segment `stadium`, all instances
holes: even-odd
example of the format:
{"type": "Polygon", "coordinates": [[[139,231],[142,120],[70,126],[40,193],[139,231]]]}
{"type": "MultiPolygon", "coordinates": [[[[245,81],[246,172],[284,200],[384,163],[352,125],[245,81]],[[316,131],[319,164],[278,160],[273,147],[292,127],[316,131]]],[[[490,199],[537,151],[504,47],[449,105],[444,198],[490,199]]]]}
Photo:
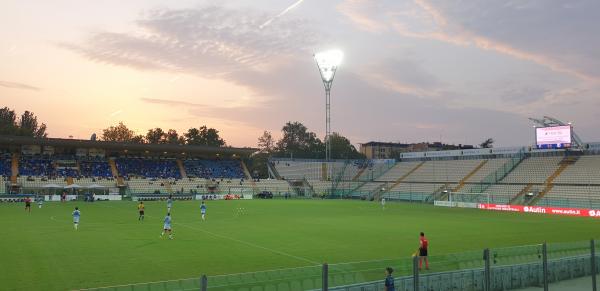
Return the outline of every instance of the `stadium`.
{"type": "Polygon", "coordinates": [[[418,0],[396,1],[270,1],[58,1],[47,3],[25,0],[2,3],[0,58],[0,218],[4,227],[0,240],[0,290],[207,291],[410,291],[597,290],[600,268],[600,140],[598,118],[600,86],[597,3],[585,0],[566,3],[503,1],[497,2],[418,0]]]}
{"type": "Polygon", "coordinates": [[[257,149],[170,145],[153,145],[77,140],[1,136],[2,150],[2,214],[6,218],[20,216],[25,198],[42,203],[31,211],[31,216],[10,225],[2,242],[3,249],[9,249],[3,260],[10,268],[2,272],[7,289],[160,290],[314,290],[326,286],[332,290],[376,290],[381,282],[376,281],[388,265],[396,270],[397,284],[406,291],[418,286],[424,290],[483,290],[514,289],[540,285],[544,267],[550,282],[589,276],[593,271],[589,238],[594,235],[600,207],[600,143],[587,143],[567,148],[552,146],[452,150],[401,153],[399,159],[327,160],[271,158],[266,165],[270,177],[262,178],[251,174],[246,166],[257,149]],[[413,273],[414,234],[425,229],[432,241],[440,241],[431,257],[431,269],[421,273],[417,282],[413,273]],[[174,238],[171,242],[160,239],[158,234],[167,199],[173,199],[174,238]],[[73,234],[69,221],[71,209],[77,205],[82,213],[81,228],[73,234]],[[136,218],[137,201],[146,202],[146,218],[142,223],[136,218]],[[207,221],[199,220],[199,200],[206,201],[209,209],[207,221]],[[398,224],[401,234],[388,233],[386,229],[398,224]],[[395,239],[382,241],[381,231],[395,239]],[[37,280],[25,280],[33,272],[37,280]],[[169,266],[164,269],[155,260],[169,266]]]}

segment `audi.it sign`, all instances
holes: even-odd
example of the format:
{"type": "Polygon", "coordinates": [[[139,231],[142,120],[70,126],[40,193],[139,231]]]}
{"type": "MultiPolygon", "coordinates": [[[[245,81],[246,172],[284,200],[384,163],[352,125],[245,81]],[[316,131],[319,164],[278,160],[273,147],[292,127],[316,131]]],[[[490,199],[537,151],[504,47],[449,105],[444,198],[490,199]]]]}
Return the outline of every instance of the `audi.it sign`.
{"type": "Polygon", "coordinates": [[[478,207],[480,209],[502,211],[516,212],[533,213],[549,214],[562,215],[572,216],[589,217],[595,217],[600,218],[600,210],[589,209],[571,208],[550,207],[534,206],[513,205],[495,204],[479,204],[478,207]]]}

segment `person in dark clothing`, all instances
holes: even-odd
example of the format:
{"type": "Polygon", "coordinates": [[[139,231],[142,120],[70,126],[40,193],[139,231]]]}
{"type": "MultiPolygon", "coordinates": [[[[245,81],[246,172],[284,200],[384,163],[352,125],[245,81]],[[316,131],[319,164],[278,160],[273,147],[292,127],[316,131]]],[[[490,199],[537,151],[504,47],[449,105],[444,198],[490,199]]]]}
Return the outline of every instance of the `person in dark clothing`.
{"type": "Polygon", "coordinates": [[[385,287],[384,291],[395,291],[394,280],[394,279],[392,276],[393,270],[391,267],[387,267],[386,270],[386,275],[384,287],[385,287]]]}

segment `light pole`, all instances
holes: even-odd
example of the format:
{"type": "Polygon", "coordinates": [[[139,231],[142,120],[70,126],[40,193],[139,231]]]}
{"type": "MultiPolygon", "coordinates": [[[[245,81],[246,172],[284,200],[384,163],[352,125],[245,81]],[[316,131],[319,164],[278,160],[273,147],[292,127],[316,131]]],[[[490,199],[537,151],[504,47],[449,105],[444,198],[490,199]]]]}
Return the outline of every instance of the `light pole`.
{"type": "MultiPolygon", "coordinates": [[[[343,58],[343,52],[339,50],[330,50],[314,54],[314,57],[318,67],[325,88],[326,106],[326,126],[325,147],[326,162],[331,161],[331,134],[330,93],[335,73],[343,58]]],[[[332,164],[328,164],[329,178],[331,182],[331,186],[330,195],[333,195],[334,187],[333,167],[332,164]]]]}
{"type": "Polygon", "coordinates": [[[333,80],[337,69],[343,58],[343,52],[339,50],[330,50],[314,54],[314,57],[318,67],[324,85],[326,101],[326,126],[325,147],[326,161],[331,160],[331,144],[330,137],[331,133],[330,94],[333,80]]]}

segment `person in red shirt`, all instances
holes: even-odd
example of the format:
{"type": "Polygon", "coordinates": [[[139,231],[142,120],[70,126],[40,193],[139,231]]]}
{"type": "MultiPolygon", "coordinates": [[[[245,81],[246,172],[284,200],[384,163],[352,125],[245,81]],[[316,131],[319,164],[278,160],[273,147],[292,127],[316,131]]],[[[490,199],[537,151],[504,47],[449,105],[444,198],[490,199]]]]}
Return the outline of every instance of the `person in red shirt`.
{"type": "Polygon", "coordinates": [[[425,262],[427,271],[429,269],[428,258],[427,259],[428,253],[428,241],[423,232],[421,232],[420,235],[419,254],[419,268],[421,271],[422,267],[423,259],[425,262]]]}
{"type": "Polygon", "coordinates": [[[31,210],[31,198],[27,197],[26,197],[24,201],[25,201],[25,210],[29,212],[30,214],[31,210]]]}

